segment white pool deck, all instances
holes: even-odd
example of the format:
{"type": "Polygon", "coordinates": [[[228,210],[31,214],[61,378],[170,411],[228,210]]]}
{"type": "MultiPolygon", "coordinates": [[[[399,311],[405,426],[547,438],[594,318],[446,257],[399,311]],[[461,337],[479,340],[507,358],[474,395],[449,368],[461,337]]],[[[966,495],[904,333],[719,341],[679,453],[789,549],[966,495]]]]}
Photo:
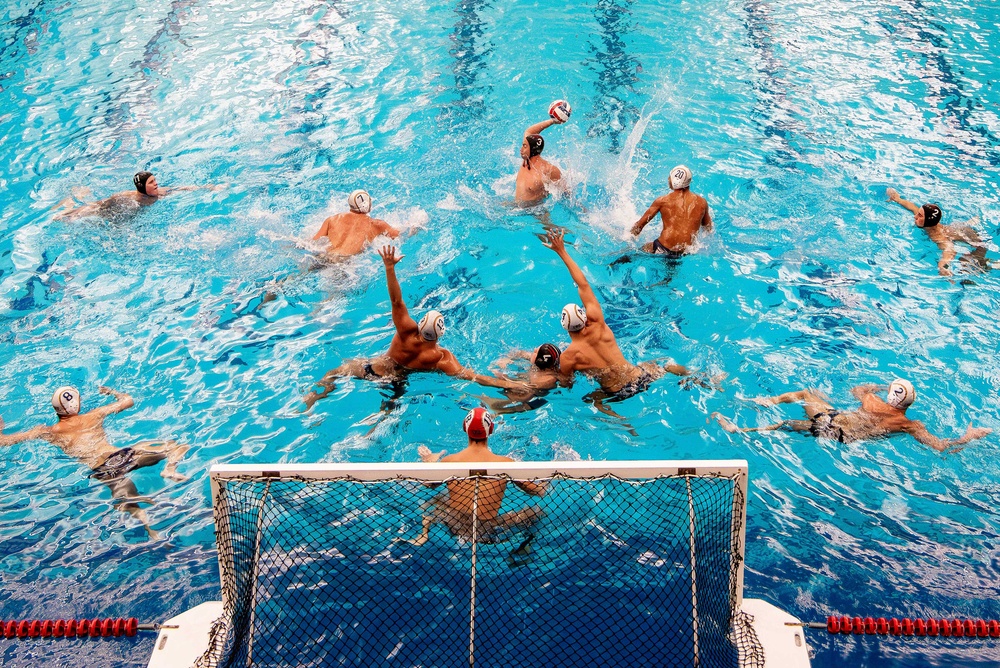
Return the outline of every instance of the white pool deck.
{"type": "MultiPolygon", "coordinates": [[[[222,614],[222,602],[213,601],[204,603],[164,622],[158,634],[152,655],[148,664],[148,668],[190,668],[208,647],[210,630],[214,621],[222,614]]],[[[742,609],[754,617],[752,624],[764,650],[765,668],[810,668],[809,649],[801,626],[789,626],[800,621],[766,601],[755,599],[744,599],[742,609]]]]}

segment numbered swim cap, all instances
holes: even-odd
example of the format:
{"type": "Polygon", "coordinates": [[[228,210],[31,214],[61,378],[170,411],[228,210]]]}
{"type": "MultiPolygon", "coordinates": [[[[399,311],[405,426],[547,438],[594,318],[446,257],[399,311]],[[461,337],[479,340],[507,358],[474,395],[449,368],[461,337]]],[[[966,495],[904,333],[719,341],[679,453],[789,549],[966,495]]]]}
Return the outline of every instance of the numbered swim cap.
{"type": "Polygon", "coordinates": [[[558,347],[550,343],[545,343],[538,348],[534,361],[535,366],[542,370],[553,368],[557,365],[560,357],[560,352],[558,347]]]}
{"type": "Polygon", "coordinates": [[[921,207],[924,213],[924,220],[923,227],[926,228],[935,226],[940,223],[942,216],[942,211],[936,204],[925,204],[921,207]]]}
{"type": "Polygon", "coordinates": [[[581,330],[587,325],[587,315],[584,308],[576,304],[570,303],[563,308],[561,316],[561,325],[569,332],[576,332],[581,330]]]}
{"type": "Polygon", "coordinates": [[[572,110],[570,104],[565,100],[554,100],[549,107],[549,116],[561,123],[566,122],[570,117],[572,110]]]}
{"type": "Polygon", "coordinates": [[[52,400],[52,406],[59,417],[71,417],[79,414],[81,404],[79,391],[74,388],[69,386],[65,386],[57,389],[53,395],[52,400]]]}
{"type": "Polygon", "coordinates": [[[444,316],[439,312],[435,310],[431,310],[418,322],[418,329],[421,336],[425,341],[434,342],[445,332],[445,325],[444,316]]]}
{"type": "Polygon", "coordinates": [[[671,189],[676,190],[686,188],[690,185],[692,178],[692,173],[690,169],[683,165],[678,165],[671,170],[669,178],[669,185],[671,189]]]}
{"type": "Polygon", "coordinates": [[[349,207],[352,212],[366,214],[370,212],[372,203],[371,197],[367,191],[363,190],[355,190],[349,195],[348,200],[349,207]]]}
{"type": "Polygon", "coordinates": [[[468,413],[463,422],[463,429],[468,436],[475,440],[485,440],[494,432],[494,420],[491,414],[485,409],[480,407],[474,409],[468,413]]]}
{"type": "Polygon", "coordinates": [[[895,408],[904,409],[910,406],[915,401],[915,391],[911,383],[906,380],[900,379],[896,379],[890,384],[887,397],[887,403],[895,408]]]}
{"type": "Polygon", "coordinates": [[[147,171],[140,171],[134,175],[133,182],[138,192],[144,195],[149,195],[146,191],[146,183],[153,174],[147,171]]]}

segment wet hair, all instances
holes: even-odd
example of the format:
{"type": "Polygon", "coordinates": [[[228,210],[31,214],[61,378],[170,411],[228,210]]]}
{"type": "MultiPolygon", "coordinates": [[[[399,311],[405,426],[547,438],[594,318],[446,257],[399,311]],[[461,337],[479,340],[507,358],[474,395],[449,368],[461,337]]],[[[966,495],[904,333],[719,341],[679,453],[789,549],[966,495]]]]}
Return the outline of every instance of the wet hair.
{"type": "Polygon", "coordinates": [[[530,169],[530,158],[541,154],[544,147],[544,140],[540,134],[530,134],[525,136],[525,140],[527,141],[529,150],[529,156],[523,160],[523,165],[529,169],[530,169]]]}
{"type": "Polygon", "coordinates": [[[925,204],[921,207],[924,213],[924,228],[933,227],[937,225],[941,222],[942,214],[940,207],[934,204],[925,204]]]}
{"type": "Polygon", "coordinates": [[[534,365],[540,369],[544,370],[553,368],[558,364],[560,356],[559,348],[553,344],[549,343],[545,343],[539,347],[534,360],[534,365]]]}
{"type": "Polygon", "coordinates": [[[133,182],[138,192],[144,195],[149,195],[146,191],[146,184],[149,178],[153,176],[152,172],[144,171],[140,171],[134,175],[133,182]]]}

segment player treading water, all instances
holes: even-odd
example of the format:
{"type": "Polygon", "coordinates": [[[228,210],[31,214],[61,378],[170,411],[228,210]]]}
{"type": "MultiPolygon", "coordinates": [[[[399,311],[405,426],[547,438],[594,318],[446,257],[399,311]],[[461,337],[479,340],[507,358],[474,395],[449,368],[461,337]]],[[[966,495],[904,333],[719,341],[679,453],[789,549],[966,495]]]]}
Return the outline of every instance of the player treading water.
{"type": "Polygon", "coordinates": [[[530,390],[525,383],[495,378],[480,374],[462,365],[450,351],[438,345],[438,340],[445,330],[444,316],[436,310],[429,311],[418,323],[412,319],[404,302],[400,285],[394,267],[405,256],[396,254],[398,250],[391,246],[385,246],[378,251],[383,260],[392,309],[392,319],[396,330],[387,353],[374,358],[348,360],[335,369],[328,372],[316,384],[323,390],[311,392],[302,399],[308,408],[334,390],[336,378],[351,377],[375,381],[400,382],[410,373],[416,371],[437,371],[486,386],[512,389],[526,392],[530,390]]]}
{"type": "Polygon", "coordinates": [[[384,235],[394,239],[399,237],[401,232],[384,221],[370,216],[372,199],[366,190],[355,190],[348,197],[349,212],[340,213],[326,218],[313,238],[315,240],[325,238],[330,242],[326,252],[333,256],[346,256],[358,254],[371,242],[379,236],[384,235]]]}
{"type": "Polygon", "coordinates": [[[563,309],[561,320],[571,339],[571,343],[561,355],[560,366],[562,374],[571,378],[577,370],[600,383],[601,392],[592,397],[597,407],[602,409],[602,402],[627,399],[647,389],[652,382],[669,372],[681,376],[690,376],[690,371],[681,365],[670,363],[662,365],[652,362],[645,362],[635,365],[626,360],[618,345],[614,334],[606,322],[601,306],[581,269],[569,255],[565,247],[563,230],[550,230],[543,243],[558,254],[565,264],[577,288],[583,307],[576,304],[567,304],[563,309]]]}
{"type": "Polygon", "coordinates": [[[541,157],[545,141],[540,133],[555,124],[565,123],[570,117],[571,109],[569,103],[558,99],[551,106],[549,111],[551,118],[533,125],[525,130],[520,150],[522,165],[516,175],[515,202],[521,206],[529,206],[539,203],[547,197],[547,187],[562,183],[562,174],[559,168],[541,157]]]}
{"type": "MultiPolygon", "coordinates": [[[[423,507],[422,534],[417,538],[407,541],[415,545],[423,545],[429,538],[430,528],[435,524],[443,524],[453,536],[468,541],[473,541],[473,504],[474,500],[478,520],[475,539],[481,543],[496,543],[509,539],[511,532],[528,529],[544,516],[544,511],[538,506],[527,507],[517,511],[499,514],[507,486],[507,480],[480,479],[476,480],[456,480],[447,482],[447,492],[437,495],[423,507]]],[[[444,451],[433,453],[424,445],[417,450],[422,461],[430,463],[439,461],[443,463],[466,462],[470,463],[513,462],[512,458],[492,453],[487,440],[494,430],[494,421],[489,412],[482,408],[476,408],[468,413],[463,423],[463,429],[468,437],[468,447],[456,453],[444,456],[444,451]]],[[[514,481],[515,485],[527,494],[540,497],[546,493],[546,482],[514,481]]],[[[531,536],[515,552],[526,553],[531,536]]]]}
{"type": "Polygon", "coordinates": [[[151,538],[156,539],[160,536],[150,525],[148,518],[138,503],[152,503],[151,499],[139,495],[134,483],[126,476],[129,472],[167,460],[161,476],[165,478],[182,482],[188,478],[178,473],[175,467],[190,447],[173,441],[159,440],[142,441],[126,448],[117,448],[109,444],[103,423],[107,417],[132,407],[134,403],[130,395],[101,386],[98,391],[102,394],[114,395],[116,402],[80,415],[80,393],[73,387],[61,387],[53,394],[52,405],[59,419],[56,424],[39,426],[17,434],[2,434],[3,423],[0,419],[0,446],[8,446],[25,441],[38,439],[48,441],[93,470],[90,476],[111,488],[116,507],[130,514],[141,522],[151,538]]]}

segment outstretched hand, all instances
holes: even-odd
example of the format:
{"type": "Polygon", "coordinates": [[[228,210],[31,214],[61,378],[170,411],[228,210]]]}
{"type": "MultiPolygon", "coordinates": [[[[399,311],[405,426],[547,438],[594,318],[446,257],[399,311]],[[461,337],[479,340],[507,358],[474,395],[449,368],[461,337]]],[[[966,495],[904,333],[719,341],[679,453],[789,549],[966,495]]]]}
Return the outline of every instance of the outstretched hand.
{"type": "Polygon", "coordinates": [[[543,245],[559,253],[563,252],[565,249],[565,244],[564,239],[565,231],[560,228],[554,228],[549,230],[546,236],[542,239],[543,245]]]}
{"type": "Polygon", "coordinates": [[[398,263],[405,256],[401,254],[397,255],[397,249],[387,244],[377,251],[380,256],[381,256],[386,267],[391,267],[398,263]]]}
{"type": "Polygon", "coordinates": [[[727,377],[727,373],[722,373],[713,375],[703,372],[696,372],[682,377],[678,382],[679,386],[685,390],[690,390],[693,386],[723,392],[725,391],[721,384],[723,380],[727,377]]]}
{"type": "Polygon", "coordinates": [[[429,448],[421,444],[418,448],[418,454],[422,462],[429,463],[433,463],[439,461],[440,459],[446,452],[445,450],[435,453],[431,452],[429,448]]]}
{"type": "Polygon", "coordinates": [[[982,438],[994,431],[990,428],[978,428],[970,424],[965,433],[964,438],[971,440],[982,438]]]}
{"type": "Polygon", "coordinates": [[[898,193],[895,189],[890,187],[891,188],[887,188],[886,193],[888,200],[894,202],[898,201],[900,197],[898,193]]]}
{"type": "Polygon", "coordinates": [[[112,395],[116,394],[114,390],[106,386],[101,385],[103,386],[99,386],[98,390],[99,394],[112,395]]]}

